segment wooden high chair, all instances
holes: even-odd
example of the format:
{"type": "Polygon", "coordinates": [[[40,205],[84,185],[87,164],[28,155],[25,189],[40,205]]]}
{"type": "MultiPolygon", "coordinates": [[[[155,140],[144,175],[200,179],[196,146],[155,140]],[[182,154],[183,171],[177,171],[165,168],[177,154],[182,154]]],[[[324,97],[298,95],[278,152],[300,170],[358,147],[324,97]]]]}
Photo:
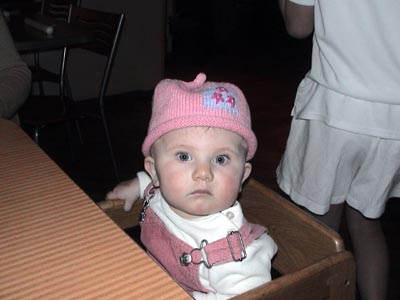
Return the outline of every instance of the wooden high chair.
{"type": "MultiPolygon", "coordinates": [[[[325,299],[338,300],[350,300],[355,299],[355,265],[351,253],[345,250],[343,242],[339,235],[314,219],[289,201],[280,196],[252,178],[245,186],[240,198],[240,202],[245,216],[249,222],[261,224],[268,228],[268,232],[278,245],[278,251],[273,261],[272,268],[281,275],[266,284],[233,298],[237,300],[313,300],[325,299]]],[[[123,211],[123,201],[119,200],[110,201],[106,200],[98,203],[101,209],[108,215],[123,229],[129,228],[137,225],[143,201],[137,201],[131,211],[127,213],[123,211]]]]}

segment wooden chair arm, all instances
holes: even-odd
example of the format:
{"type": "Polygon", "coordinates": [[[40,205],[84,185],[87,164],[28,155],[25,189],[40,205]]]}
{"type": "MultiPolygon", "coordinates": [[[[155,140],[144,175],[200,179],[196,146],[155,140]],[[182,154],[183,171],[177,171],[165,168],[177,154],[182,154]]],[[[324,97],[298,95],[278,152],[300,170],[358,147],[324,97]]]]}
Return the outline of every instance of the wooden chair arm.
{"type": "Polygon", "coordinates": [[[124,201],[119,199],[114,200],[106,200],[98,202],[97,201],[97,205],[110,217],[120,228],[125,229],[133,227],[139,225],[139,219],[143,201],[139,199],[135,202],[132,208],[129,212],[123,211],[124,201]]]}
{"type": "Polygon", "coordinates": [[[257,288],[244,293],[236,297],[231,300],[311,300],[321,300],[325,299],[336,300],[353,300],[355,295],[355,267],[353,258],[350,252],[344,251],[332,255],[321,260],[307,267],[292,273],[287,274],[271,281],[257,288]]]}

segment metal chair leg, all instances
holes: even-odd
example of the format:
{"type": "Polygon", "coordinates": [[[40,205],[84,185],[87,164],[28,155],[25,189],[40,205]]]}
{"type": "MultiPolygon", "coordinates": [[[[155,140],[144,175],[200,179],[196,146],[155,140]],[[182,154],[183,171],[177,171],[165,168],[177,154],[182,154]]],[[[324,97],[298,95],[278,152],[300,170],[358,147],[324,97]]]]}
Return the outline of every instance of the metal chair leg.
{"type": "Polygon", "coordinates": [[[100,107],[102,123],[103,125],[106,138],[109,152],[111,159],[115,177],[118,183],[120,182],[120,178],[118,169],[114,153],[113,149],[110,135],[107,122],[105,117],[105,113],[104,112],[103,107],[100,107]]]}
{"type": "Polygon", "coordinates": [[[75,120],[74,122],[75,126],[78,136],[80,144],[83,145],[84,141],[83,143],[83,137],[80,124],[79,121],[80,120],[75,120]]]}
{"type": "Polygon", "coordinates": [[[71,120],[70,122],[69,120],[65,122],[66,129],[67,133],[67,137],[68,141],[69,149],[71,157],[71,161],[74,162],[75,162],[75,156],[73,144],[73,137],[71,125],[71,120]]]}
{"type": "Polygon", "coordinates": [[[39,134],[40,128],[39,126],[35,126],[33,135],[35,143],[38,145],[39,145],[39,134]]]}

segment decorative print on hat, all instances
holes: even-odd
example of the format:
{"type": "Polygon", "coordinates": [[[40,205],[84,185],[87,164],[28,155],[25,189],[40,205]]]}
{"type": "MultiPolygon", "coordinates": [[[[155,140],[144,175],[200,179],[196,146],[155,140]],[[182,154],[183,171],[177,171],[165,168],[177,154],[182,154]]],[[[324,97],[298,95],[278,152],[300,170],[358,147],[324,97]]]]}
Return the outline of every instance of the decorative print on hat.
{"type": "Polygon", "coordinates": [[[200,72],[193,82],[186,82],[178,80],[169,79],[165,79],[159,82],[155,89],[153,97],[152,114],[147,135],[142,146],[142,151],[144,156],[149,156],[152,144],[163,135],[171,131],[182,128],[198,126],[215,127],[229,130],[238,134],[246,140],[248,147],[247,161],[253,157],[257,147],[257,140],[251,128],[251,120],[250,111],[246,100],[241,90],[236,86],[230,83],[220,82],[206,82],[206,75],[200,72]]]}
{"type": "Polygon", "coordinates": [[[203,92],[203,107],[211,109],[222,109],[234,114],[238,114],[238,110],[236,105],[236,101],[237,97],[233,90],[231,91],[224,87],[220,86],[212,87],[210,89],[203,92]]]}

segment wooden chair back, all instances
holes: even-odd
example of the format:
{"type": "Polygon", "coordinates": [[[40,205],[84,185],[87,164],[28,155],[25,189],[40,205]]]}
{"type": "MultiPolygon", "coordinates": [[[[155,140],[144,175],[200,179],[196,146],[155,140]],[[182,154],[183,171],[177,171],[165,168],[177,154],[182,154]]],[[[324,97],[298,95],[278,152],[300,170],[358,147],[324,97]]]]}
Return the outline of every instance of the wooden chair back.
{"type": "MultiPolygon", "coordinates": [[[[278,252],[273,261],[273,267],[280,275],[272,281],[252,290],[233,298],[239,300],[312,300],[332,299],[337,300],[355,300],[355,268],[352,254],[344,249],[343,241],[338,234],[316,220],[286,199],[261,184],[252,178],[244,187],[240,200],[245,216],[248,221],[266,226],[270,235],[274,238],[278,246],[278,252]]],[[[139,216],[141,209],[141,201],[136,202],[133,209],[127,213],[123,211],[123,200],[98,202],[98,205],[122,228],[128,228],[138,225],[139,216]]]]}
{"type": "Polygon", "coordinates": [[[254,223],[261,224],[267,228],[269,233],[278,244],[280,250],[277,254],[274,261],[274,268],[278,271],[285,274],[293,272],[303,268],[326,257],[335,252],[345,251],[343,242],[340,236],[335,232],[323,224],[317,221],[294,204],[256,181],[252,180],[244,189],[240,199],[241,206],[248,221],[254,223]]]}

